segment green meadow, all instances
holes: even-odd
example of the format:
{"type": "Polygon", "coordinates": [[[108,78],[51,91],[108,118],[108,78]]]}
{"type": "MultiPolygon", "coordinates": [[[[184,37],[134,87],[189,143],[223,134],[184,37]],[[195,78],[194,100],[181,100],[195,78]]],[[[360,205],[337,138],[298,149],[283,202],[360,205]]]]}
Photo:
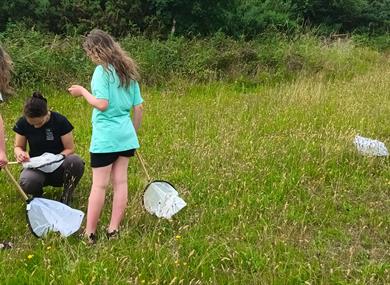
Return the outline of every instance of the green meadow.
{"type": "MultiPolygon", "coordinates": [[[[390,146],[390,59],[388,54],[376,52],[357,54],[353,57],[341,57],[351,47],[339,46],[327,54],[334,64],[316,72],[303,72],[287,80],[250,82],[244,79],[199,81],[177,79],[163,85],[142,84],[142,94],[145,101],[144,118],[139,135],[142,154],[149,172],[154,179],[164,179],[174,184],[188,205],[171,220],[161,220],[147,213],[142,206],[142,196],[147,180],[136,158],[132,158],[128,169],[129,201],[119,240],[108,241],[104,235],[111,208],[112,188],[108,189],[104,211],[99,224],[99,242],[94,246],[88,246],[76,235],[66,239],[52,233],[46,239],[37,239],[30,232],[25,219],[25,204],[4,172],[0,172],[0,240],[10,240],[15,245],[13,249],[0,251],[0,284],[323,284],[390,284],[390,166],[388,158],[365,157],[358,154],[353,143],[356,134],[377,139],[390,146]],[[330,69],[336,76],[329,76],[330,69]]],[[[48,98],[50,108],[67,116],[73,125],[78,154],[86,160],[86,170],[75,194],[73,206],[85,212],[91,184],[88,149],[91,132],[91,109],[84,100],[71,98],[64,87],[41,83],[34,85],[23,86],[0,109],[6,125],[9,160],[13,159],[13,124],[21,114],[24,100],[37,88],[48,98]]],[[[46,197],[58,200],[62,189],[47,187],[46,197]]],[[[16,177],[20,171],[20,166],[11,165],[10,169],[16,177]]],[[[88,80],[79,80],[87,86],[88,80]]]]}

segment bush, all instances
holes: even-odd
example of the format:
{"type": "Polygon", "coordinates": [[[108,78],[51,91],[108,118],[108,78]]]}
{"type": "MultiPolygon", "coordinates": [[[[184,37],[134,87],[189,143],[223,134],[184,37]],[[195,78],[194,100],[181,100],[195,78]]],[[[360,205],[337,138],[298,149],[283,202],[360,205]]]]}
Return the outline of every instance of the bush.
{"type": "MultiPolygon", "coordinates": [[[[355,45],[355,38],[321,40],[311,34],[302,35],[291,39],[281,34],[269,34],[251,41],[237,40],[226,36],[222,33],[217,33],[213,37],[196,39],[186,39],[182,37],[171,37],[164,41],[160,40],[151,40],[144,37],[127,37],[120,40],[122,46],[139,64],[141,70],[142,82],[149,85],[160,85],[169,84],[179,79],[195,82],[201,82],[217,80],[225,80],[230,81],[241,80],[255,84],[293,79],[302,74],[323,73],[326,78],[337,78],[350,77],[363,71],[380,59],[380,54],[374,49],[362,46],[362,41],[360,37],[355,45]]],[[[20,86],[44,83],[53,85],[63,88],[75,83],[89,84],[90,79],[94,66],[85,55],[81,47],[81,39],[77,36],[60,37],[53,34],[43,34],[33,29],[29,30],[19,25],[13,25],[5,32],[0,34],[0,40],[10,54],[15,63],[15,71],[14,82],[20,86]]]]}

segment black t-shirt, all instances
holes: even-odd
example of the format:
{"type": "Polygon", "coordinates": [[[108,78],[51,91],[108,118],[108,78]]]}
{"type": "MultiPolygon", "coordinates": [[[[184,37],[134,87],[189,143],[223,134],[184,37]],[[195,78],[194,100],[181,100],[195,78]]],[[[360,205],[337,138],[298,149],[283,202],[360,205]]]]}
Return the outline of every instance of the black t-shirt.
{"type": "Polygon", "coordinates": [[[14,131],[19,134],[26,137],[28,144],[30,157],[39,156],[46,152],[57,154],[64,150],[63,144],[60,137],[74,130],[72,124],[68,121],[66,117],[56,112],[51,112],[49,121],[39,128],[36,128],[28,123],[25,117],[21,117],[17,122],[13,128],[14,131]]]}

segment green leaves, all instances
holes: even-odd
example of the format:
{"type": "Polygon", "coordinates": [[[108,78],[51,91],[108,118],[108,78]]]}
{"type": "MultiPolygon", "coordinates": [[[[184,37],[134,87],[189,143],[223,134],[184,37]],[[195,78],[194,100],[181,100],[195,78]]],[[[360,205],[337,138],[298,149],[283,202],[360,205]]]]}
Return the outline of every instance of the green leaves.
{"type": "Polygon", "coordinates": [[[331,1],[309,0],[267,0],[263,1],[255,0],[197,0],[193,1],[187,0],[138,0],[134,1],[120,0],[68,0],[64,1],[54,0],[16,0],[14,1],[1,1],[0,6],[0,31],[4,31],[9,24],[20,23],[46,31],[53,32],[57,34],[82,34],[96,27],[103,29],[118,37],[130,35],[144,35],[155,38],[166,38],[172,35],[191,37],[198,36],[208,36],[220,31],[230,36],[250,38],[254,38],[268,30],[272,29],[290,34],[299,32],[302,26],[321,27],[320,31],[324,33],[361,31],[373,33],[384,33],[389,31],[390,25],[390,0],[335,0],[331,1]]]}

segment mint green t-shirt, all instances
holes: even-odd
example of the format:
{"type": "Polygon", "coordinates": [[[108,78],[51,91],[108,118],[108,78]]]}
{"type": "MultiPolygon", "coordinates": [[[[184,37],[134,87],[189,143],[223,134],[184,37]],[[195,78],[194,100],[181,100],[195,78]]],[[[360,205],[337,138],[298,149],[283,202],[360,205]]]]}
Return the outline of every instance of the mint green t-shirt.
{"type": "Polygon", "coordinates": [[[127,89],[120,86],[120,80],[114,68],[111,65],[107,71],[102,65],[98,65],[95,69],[92,79],[91,84],[92,95],[99,99],[104,99],[108,100],[108,106],[106,110],[102,111],[94,108],[92,114],[92,136],[90,148],[90,152],[95,153],[102,153],[117,152],[139,148],[139,142],[133,125],[130,116],[130,111],[132,107],[141,104],[143,101],[138,83],[133,80],[127,89]]]}

